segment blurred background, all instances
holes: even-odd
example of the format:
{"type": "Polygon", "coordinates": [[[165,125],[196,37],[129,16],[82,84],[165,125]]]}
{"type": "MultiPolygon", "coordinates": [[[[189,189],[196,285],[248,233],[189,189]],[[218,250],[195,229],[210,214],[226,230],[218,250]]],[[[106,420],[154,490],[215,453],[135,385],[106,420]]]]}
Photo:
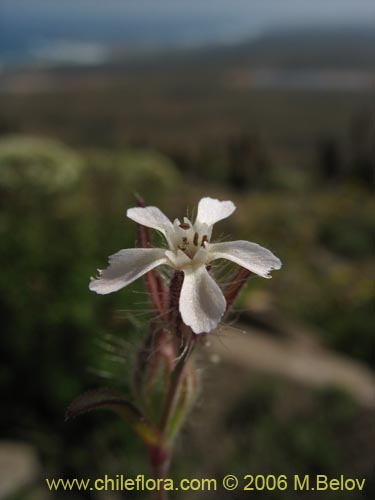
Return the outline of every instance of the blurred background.
{"type": "MultiPolygon", "coordinates": [[[[230,233],[231,238],[255,241],[274,251],[285,264],[270,282],[252,277],[228,319],[201,349],[197,362],[203,387],[194,410],[176,448],[172,477],[218,477],[231,473],[344,475],[368,479],[363,492],[321,494],[326,498],[375,498],[375,483],[370,474],[374,455],[374,369],[373,259],[374,201],[371,195],[375,158],[375,3],[371,0],[286,0],[178,1],[174,0],[96,1],[0,0],[0,240],[1,388],[0,499],[40,499],[67,496],[47,491],[43,478],[148,474],[143,447],[114,415],[98,412],[64,424],[64,412],[70,401],[85,390],[101,386],[116,386],[129,393],[128,375],[150,311],[141,281],[116,294],[99,298],[88,290],[89,277],[107,264],[107,255],[135,244],[135,225],[125,219],[125,209],[135,205],[134,192],[140,193],[149,205],[157,205],[171,218],[184,216],[204,195],[233,200],[238,207],[233,217],[215,228],[215,237],[230,233]]],[[[287,499],[292,492],[257,492],[257,498],[287,499]]],[[[246,492],[216,492],[211,498],[243,499],[246,492]]],[[[70,498],[97,499],[93,492],[70,492],[70,498]]],[[[206,498],[210,494],[198,492],[177,498],[206,498]]],[[[119,499],[119,493],[102,493],[100,498],[119,499]]],[[[298,492],[296,498],[310,498],[311,492],[298,492]]]]}

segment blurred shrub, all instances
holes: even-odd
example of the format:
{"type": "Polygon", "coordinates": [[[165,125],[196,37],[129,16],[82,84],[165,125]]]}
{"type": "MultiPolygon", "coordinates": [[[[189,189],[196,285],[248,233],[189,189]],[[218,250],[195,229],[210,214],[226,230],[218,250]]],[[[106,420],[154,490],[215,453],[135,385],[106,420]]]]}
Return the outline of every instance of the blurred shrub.
{"type": "Polygon", "coordinates": [[[89,388],[109,383],[102,378],[122,376],[109,384],[123,387],[126,380],[113,364],[112,340],[103,339],[107,333],[122,344],[122,365],[128,369],[135,345],[143,334],[136,329],[137,308],[147,312],[146,298],[138,293],[142,290],[142,280],[119,293],[100,298],[88,290],[89,277],[107,264],[107,256],[123,248],[134,246],[136,227],[130,222],[128,232],[123,215],[130,202],[134,205],[133,191],[139,190],[158,197],[174,186],[180,177],[166,157],[147,151],[128,151],[117,154],[105,153],[80,154],[52,141],[18,137],[12,137],[0,142],[0,188],[6,196],[0,198],[0,257],[4,267],[0,276],[0,309],[3,335],[0,376],[1,401],[7,409],[0,422],[0,433],[10,438],[29,441],[35,445],[47,468],[56,475],[88,476],[106,467],[106,472],[117,467],[124,451],[131,453],[132,465],[141,470],[134,447],[139,445],[113,416],[87,416],[65,426],[64,414],[67,404],[80,393],[89,388]],[[129,309],[135,311],[132,318],[128,313],[129,309]]]}
{"type": "MultiPolygon", "coordinates": [[[[236,214],[239,236],[250,240],[257,234],[257,242],[275,251],[283,262],[283,271],[274,275],[271,289],[267,289],[281,314],[319,328],[323,341],[333,348],[373,365],[373,333],[374,329],[373,300],[373,284],[372,237],[374,225],[374,203],[366,191],[353,186],[338,186],[333,190],[306,191],[303,195],[299,194],[273,192],[253,194],[251,198],[246,198],[236,214]]],[[[253,308],[253,291],[264,289],[263,284],[255,279],[250,281],[242,296],[244,307],[253,308]]]]}
{"type": "Polygon", "coordinates": [[[365,214],[358,218],[354,212],[348,215],[340,215],[322,222],[319,228],[318,241],[328,249],[343,256],[356,258],[361,257],[371,257],[373,249],[373,240],[372,236],[375,225],[370,214],[365,214]]]}
{"type": "Polygon", "coordinates": [[[114,152],[91,150],[86,153],[86,165],[88,170],[94,175],[100,177],[105,184],[111,183],[111,179],[116,181],[117,185],[121,184],[124,194],[128,192],[131,196],[136,191],[147,198],[147,195],[155,196],[155,194],[161,195],[179,186],[181,182],[181,176],[171,160],[166,156],[156,151],[130,148],[114,152]]]}
{"type": "Polygon", "coordinates": [[[53,192],[71,187],[78,179],[82,165],[80,158],[74,151],[56,141],[19,135],[10,135],[0,140],[0,188],[10,189],[23,188],[39,188],[44,191],[53,192]]]}
{"type": "Polygon", "coordinates": [[[300,191],[303,192],[311,189],[315,182],[314,173],[307,169],[293,167],[283,164],[280,166],[274,166],[268,171],[263,183],[264,187],[275,191],[296,192],[300,191]]]}

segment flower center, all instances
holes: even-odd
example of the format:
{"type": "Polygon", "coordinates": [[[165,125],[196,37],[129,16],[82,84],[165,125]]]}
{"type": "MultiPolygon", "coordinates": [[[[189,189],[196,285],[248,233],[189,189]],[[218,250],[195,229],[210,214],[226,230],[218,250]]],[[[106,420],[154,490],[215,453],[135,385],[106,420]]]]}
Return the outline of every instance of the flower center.
{"type": "Polygon", "coordinates": [[[179,249],[183,251],[189,258],[193,259],[198,250],[202,247],[204,248],[206,243],[210,241],[209,240],[207,234],[201,234],[201,232],[195,230],[194,226],[185,218],[183,223],[179,223],[179,221],[175,224],[176,240],[175,239],[176,246],[176,250],[179,249]]]}

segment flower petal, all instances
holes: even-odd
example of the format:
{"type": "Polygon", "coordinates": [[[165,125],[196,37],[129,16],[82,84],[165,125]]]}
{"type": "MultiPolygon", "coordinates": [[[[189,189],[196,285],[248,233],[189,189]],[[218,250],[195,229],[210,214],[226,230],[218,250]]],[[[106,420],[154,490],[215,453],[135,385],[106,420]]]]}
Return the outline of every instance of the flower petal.
{"type": "Polygon", "coordinates": [[[208,197],[206,197],[201,199],[198,205],[198,210],[196,222],[197,228],[204,224],[211,226],[220,220],[224,219],[228,217],[234,212],[236,208],[232,201],[222,201],[208,197]]]}
{"type": "Polygon", "coordinates": [[[126,286],[157,266],[167,262],[165,255],[165,250],[156,248],[147,249],[141,248],[139,249],[128,249],[122,250],[109,257],[109,265],[107,269],[101,271],[97,279],[92,278],[89,286],[90,290],[94,291],[99,294],[107,294],[118,290],[126,286]]]}
{"type": "Polygon", "coordinates": [[[169,259],[171,267],[175,267],[174,268],[179,270],[183,268],[183,267],[191,264],[191,260],[182,250],[178,249],[177,252],[173,252],[168,250],[165,253],[166,257],[169,259]]]}
{"type": "Polygon", "coordinates": [[[261,246],[255,243],[240,240],[231,242],[209,244],[208,247],[210,262],[216,259],[223,258],[234,262],[254,273],[266,278],[272,278],[269,274],[270,271],[280,269],[282,264],[279,258],[275,256],[272,252],[261,246]]]}
{"type": "Polygon", "coordinates": [[[209,332],[215,328],[224,314],[226,307],[226,301],[219,287],[207,271],[204,265],[198,268],[184,271],[184,279],[181,291],[179,307],[183,322],[191,328],[197,334],[205,332],[209,332]]]}
{"type": "Polygon", "coordinates": [[[172,223],[159,208],[152,206],[148,207],[139,207],[131,208],[127,210],[127,217],[131,219],[141,225],[155,229],[161,232],[167,237],[167,233],[173,231],[173,225],[172,223]]]}

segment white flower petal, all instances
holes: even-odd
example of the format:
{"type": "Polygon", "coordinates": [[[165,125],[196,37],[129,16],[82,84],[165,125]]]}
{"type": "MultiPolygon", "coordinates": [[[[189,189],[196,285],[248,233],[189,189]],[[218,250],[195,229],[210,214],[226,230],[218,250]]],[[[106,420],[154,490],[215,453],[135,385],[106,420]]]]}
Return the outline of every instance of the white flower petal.
{"type": "Polygon", "coordinates": [[[167,256],[170,262],[170,265],[176,269],[181,269],[186,266],[191,264],[191,260],[182,250],[178,249],[177,252],[173,252],[168,250],[165,252],[166,258],[167,256]]]}
{"type": "Polygon", "coordinates": [[[109,267],[100,273],[98,279],[92,278],[89,288],[99,294],[107,294],[118,290],[126,286],[157,266],[167,262],[165,255],[165,250],[156,248],[145,249],[141,248],[138,249],[128,249],[122,250],[109,257],[109,267]]]}
{"type": "Polygon", "coordinates": [[[196,227],[200,227],[204,224],[211,226],[220,220],[224,219],[228,217],[234,212],[236,208],[232,201],[220,201],[220,200],[207,197],[201,199],[198,205],[198,210],[196,222],[196,227]]]}
{"type": "Polygon", "coordinates": [[[193,266],[196,267],[202,265],[206,265],[207,261],[208,261],[209,255],[207,249],[204,247],[200,247],[199,249],[194,256],[193,261],[193,266]]]}
{"type": "Polygon", "coordinates": [[[131,219],[141,225],[155,229],[161,232],[166,236],[169,232],[173,231],[173,225],[172,223],[159,208],[151,206],[147,207],[139,207],[131,208],[127,210],[127,217],[131,219]]]}
{"type": "Polygon", "coordinates": [[[282,264],[279,258],[275,256],[272,252],[261,246],[256,243],[241,240],[231,242],[208,244],[209,257],[209,261],[221,258],[229,260],[234,262],[254,273],[266,278],[270,278],[269,273],[270,271],[280,269],[282,264]]]}
{"type": "Polygon", "coordinates": [[[209,332],[215,328],[224,314],[226,307],[226,301],[219,287],[213,279],[208,273],[204,265],[194,270],[185,270],[184,275],[184,279],[181,291],[179,307],[183,322],[191,328],[197,334],[205,332],[209,332]]]}

